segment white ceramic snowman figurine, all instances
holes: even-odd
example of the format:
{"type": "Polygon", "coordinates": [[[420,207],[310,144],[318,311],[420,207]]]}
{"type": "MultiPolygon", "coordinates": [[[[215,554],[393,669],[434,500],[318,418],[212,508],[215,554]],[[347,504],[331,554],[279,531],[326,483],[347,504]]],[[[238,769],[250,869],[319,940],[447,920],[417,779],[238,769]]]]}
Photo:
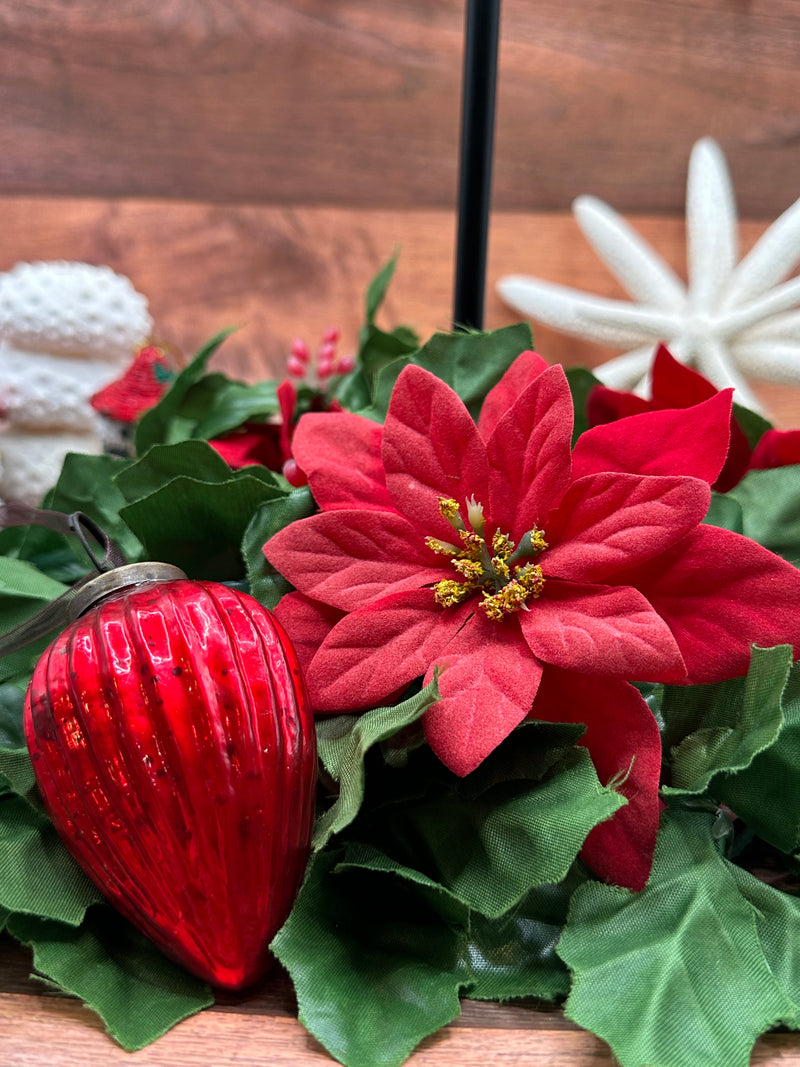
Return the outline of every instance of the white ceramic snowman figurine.
{"type": "Polygon", "coordinates": [[[92,395],[119,375],[151,333],[152,323],[146,300],[125,277],[107,268],[72,262],[19,263],[0,276],[0,498],[38,504],[46,491],[55,483],[67,452],[100,453],[103,444],[101,419],[89,404],[92,395]]]}

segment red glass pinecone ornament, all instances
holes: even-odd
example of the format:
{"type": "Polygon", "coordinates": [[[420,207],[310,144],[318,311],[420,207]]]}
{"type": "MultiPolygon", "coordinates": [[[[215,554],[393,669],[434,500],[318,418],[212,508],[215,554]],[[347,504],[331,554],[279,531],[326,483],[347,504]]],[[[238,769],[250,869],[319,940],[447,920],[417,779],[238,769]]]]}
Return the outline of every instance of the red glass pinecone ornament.
{"type": "Polygon", "coordinates": [[[289,913],[304,873],[313,819],[316,767],[313,720],[297,659],[278,621],[253,598],[218,583],[185,579],[114,589],[145,563],[113,570],[83,589],[72,610],[111,587],[111,595],[77,618],[40,658],[26,698],[25,732],[38,784],[51,818],[73,856],[112,904],[166,953],[195,974],[222,988],[239,989],[256,981],[270,964],[268,944],[289,913]]]}

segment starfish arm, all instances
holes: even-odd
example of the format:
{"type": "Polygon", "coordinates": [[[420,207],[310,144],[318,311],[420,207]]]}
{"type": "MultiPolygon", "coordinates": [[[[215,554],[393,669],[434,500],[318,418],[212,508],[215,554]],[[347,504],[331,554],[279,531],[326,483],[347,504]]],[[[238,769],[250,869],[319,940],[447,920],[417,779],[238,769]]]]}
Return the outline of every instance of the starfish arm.
{"type": "Polygon", "coordinates": [[[480,613],[453,638],[437,659],[440,668],[439,687],[442,698],[426,712],[423,721],[426,737],[433,751],[454,773],[463,776],[475,769],[529,713],[538,688],[543,666],[532,655],[515,622],[510,621],[502,627],[480,613]]]}
{"type": "Polygon", "coordinates": [[[734,340],[736,344],[748,344],[752,341],[761,340],[771,340],[789,342],[796,342],[800,337],[800,311],[789,311],[789,312],[775,316],[761,322],[745,331],[734,340]]]}
{"type": "Polygon", "coordinates": [[[417,589],[450,574],[425,546],[423,536],[402,516],[394,512],[355,510],[322,512],[285,527],[271,538],[263,548],[270,563],[301,592],[335,608],[351,611],[383,596],[406,589],[417,589]]]}
{"type": "Polygon", "coordinates": [[[586,732],[580,742],[589,750],[599,777],[605,783],[614,778],[622,779],[619,789],[629,803],[590,832],[581,856],[598,875],[611,883],[635,890],[642,889],[649,875],[659,822],[660,804],[658,793],[661,765],[661,742],[657,723],[640,694],[629,683],[545,667],[531,717],[552,722],[577,721],[586,724],[586,732]]]}
{"type": "Polygon", "coordinates": [[[344,712],[377,706],[398,695],[413,680],[424,675],[431,664],[435,663],[456,633],[469,622],[473,604],[464,604],[454,608],[442,608],[435,604],[432,592],[426,589],[392,595],[347,615],[333,627],[315,654],[306,675],[312,706],[319,712],[344,712]]]}
{"type": "Polygon", "coordinates": [[[633,297],[642,304],[679,312],[686,303],[686,288],[669,266],[657,255],[649,244],[625,220],[603,201],[590,196],[579,196],[573,204],[573,213],[582,231],[600,257],[633,297]]]}
{"type": "Polygon", "coordinates": [[[715,338],[707,338],[695,350],[695,363],[698,370],[715,385],[719,388],[733,387],[735,391],[735,401],[755,411],[761,411],[761,405],[742,374],[736,366],[731,352],[725,343],[715,338]]]}
{"type": "Polygon", "coordinates": [[[603,676],[646,681],[682,681],[686,674],[678,646],[667,625],[641,592],[629,586],[607,586],[573,583],[549,578],[541,599],[533,602],[529,611],[520,611],[518,616],[524,637],[537,659],[554,666],[603,676]]]}
{"type": "Polygon", "coordinates": [[[788,276],[800,259],[800,198],[782,214],[763,234],[752,249],[741,261],[733,272],[726,291],[724,306],[733,309],[747,299],[751,299],[765,292],[788,276]]]}
{"type": "Polygon", "coordinates": [[[655,346],[651,343],[607,361],[593,368],[593,372],[598,379],[609,388],[621,390],[632,390],[647,373],[655,346]]]}
{"type": "Polygon", "coordinates": [[[724,156],[717,143],[709,138],[703,138],[695,144],[690,157],[687,185],[686,219],[687,235],[687,249],[690,305],[695,310],[707,311],[719,305],[738,257],[736,208],[733,190],[724,156]]]}
{"type": "Polygon", "coordinates": [[[599,297],[563,286],[520,275],[502,277],[497,286],[497,290],[504,301],[522,313],[555,328],[578,337],[615,345],[626,346],[671,336],[675,329],[675,317],[672,313],[627,302],[599,297]]]}
{"type": "Polygon", "coordinates": [[[741,369],[750,376],[779,383],[797,385],[800,381],[800,332],[794,341],[784,340],[756,339],[738,341],[732,346],[732,350],[741,369]]]}
{"type": "Polygon", "coordinates": [[[800,303],[800,278],[794,278],[774,288],[748,303],[725,313],[720,322],[720,330],[725,336],[730,337],[757,325],[765,320],[794,308],[800,303]]]}

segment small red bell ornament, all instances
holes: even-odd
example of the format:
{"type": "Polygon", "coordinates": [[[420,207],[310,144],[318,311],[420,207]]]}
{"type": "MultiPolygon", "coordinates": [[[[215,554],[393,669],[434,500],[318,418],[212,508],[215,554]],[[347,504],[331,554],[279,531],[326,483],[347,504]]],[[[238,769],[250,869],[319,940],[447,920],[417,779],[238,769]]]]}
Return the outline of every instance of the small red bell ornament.
{"type": "Polygon", "coordinates": [[[49,814],[68,849],[108,900],[170,957],[215,986],[236,991],[261,978],[271,961],[268,944],[288,915],[304,874],[312,826],[317,767],[313,719],[296,655],[277,620],[252,597],[216,582],[191,580],[167,564],[143,563],[117,567],[84,584],[69,604],[71,623],[39,659],[26,697],[25,733],[38,785],[49,814]]]}

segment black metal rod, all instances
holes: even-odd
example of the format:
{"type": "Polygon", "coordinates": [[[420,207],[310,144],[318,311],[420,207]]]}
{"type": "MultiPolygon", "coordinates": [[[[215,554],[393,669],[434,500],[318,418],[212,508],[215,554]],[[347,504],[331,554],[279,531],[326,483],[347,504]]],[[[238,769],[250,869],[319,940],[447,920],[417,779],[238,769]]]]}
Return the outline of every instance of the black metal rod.
{"type": "Polygon", "coordinates": [[[482,329],[483,324],[491,185],[499,32],[500,0],[467,0],[463,76],[461,142],[453,322],[455,328],[482,329]]]}

